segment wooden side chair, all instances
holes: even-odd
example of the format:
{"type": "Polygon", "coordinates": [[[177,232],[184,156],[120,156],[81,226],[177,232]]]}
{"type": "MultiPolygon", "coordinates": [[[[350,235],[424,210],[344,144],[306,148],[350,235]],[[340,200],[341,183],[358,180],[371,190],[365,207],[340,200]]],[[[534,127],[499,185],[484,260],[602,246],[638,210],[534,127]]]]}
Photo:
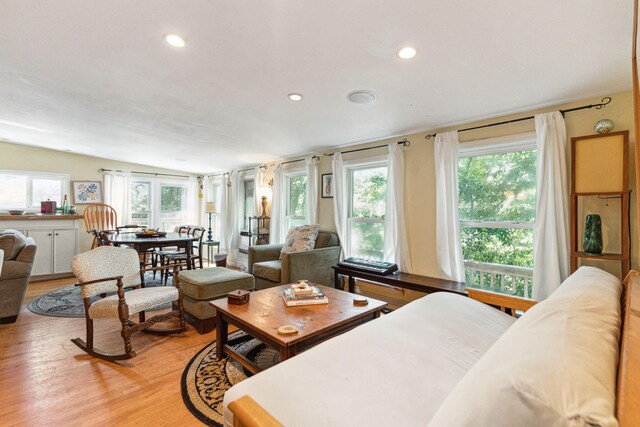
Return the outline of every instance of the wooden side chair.
{"type": "MultiPolygon", "coordinates": [[[[95,229],[100,231],[111,230],[116,230],[118,224],[116,211],[110,205],[99,203],[89,204],[85,209],[84,214],[85,230],[89,233],[95,229]]],[[[94,238],[92,249],[98,246],[98,241],[94,238]]]]}
{"type": "Polygon", "coordinates": [[[90,355],[110,361],[129,359],[135,357],[130,338],[133,333],[140,331],[162,335],[186,331],[182,293],[177,268],[175,268],[173,286],[168,287],[164,286],[148,288],[144,288],[144,271],[154,271],[154,268],[140,270],[139,258],[135,249],[107,246],[102,246],[75,256],[72,261],[72,270],[80,282],[76,286],[80,287],[84,303],[86,322],[86,342],[79,338],[70,340],[90,355]],[[120,354],[109,354],[94,348],[93,321],[100,318],[118,318],[122,325],[121,335],[124,341],[125,352],[120,354]],[[154,316],[145,321],[145,311],[167,303],[176,303],[170,312],[154,316]],[[156,323],[167,320],[174,317],[179,317],[179,326],[165,329],[149,328],[156,323]],[[112,292],[118,293],[92,302],[91,297],[112,292]],[[130,315],[139,313],[139,324],[129,320],[130,315]],[[126,288],[134,288],[126,292],[126,288]]]}
{"type": "MultiPolygon", "coordinates": [[[[203,268],[203,240],[206,230],[204,227],[194,227],[189,230],[189,234],[199,239],[192,243],[192,248],[191,265],[187,266],[187,256],[186,252],[180,251],[168,253],[164,253],[160,258],[161,266],[174,266],[182,268],[185,267],[188,269],[203,268]]],[[[161,272],[161,281],[164,273],[164,280],[166,285],[170,273],[170,269],[165,271],[161,272]]]]}

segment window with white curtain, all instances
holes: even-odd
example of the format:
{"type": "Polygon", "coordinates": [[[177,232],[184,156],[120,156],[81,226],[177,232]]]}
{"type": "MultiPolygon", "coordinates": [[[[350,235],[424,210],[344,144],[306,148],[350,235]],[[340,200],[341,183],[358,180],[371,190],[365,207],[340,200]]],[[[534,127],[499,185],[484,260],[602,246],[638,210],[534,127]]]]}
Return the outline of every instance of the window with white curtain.
{"type": "Polygon", "coordinates": [[[306,221],[306,185],[307,179],[306,172],[295,172],[291,173],[285,174],[285,189],[286,211],[285,222],[286,220],[286,231],[293,227],[304,225],[306,221]]]}
{"type": "Polygon", "coordinates": [[[536,151],[535,134],[525,134],[486,140],[464,143],[460,145],[458,196],[462,247],[464,260],[479,263],[488,263],[508,266],[533,268],[533,233],[536,210],[536,151]]]}
{"type": "Polygon", "coordinates": [[[249,231],[249,218],[255,216],[255,201],[254,197],[255,185],[255,181],[253,177],[249,178],[244,178],[240,180],[239,190],[241,202],[240,217],[240,230],[247,232],[249,231]]]}
{"type": "MultiPolygon", "coordinates": [[[[217,180],[215,181],[209,181],[209,185],[208,194],[207,200],[215,203],[216,205],[217,212],[211,215],[211,221],[212,235],[214,240],[222,241],[221,228],[221,224],[222,194],[222,186],[223,184],[221,180],[217,180]]],[[[206,223],[208,228],[208,219],[209,221],[208,214],[206,216],[206,223]]]]}
{"type": "Polygon", "coordinates": [[[188,223],[189,196],[189,188],[187,182],[133,178],[131,182],[131,217],[133,223],[153,228],[158,228],[163,231],[173,231],[175,227],[188,223]]]}
{"type": "Polygon", "coordinates": [[[387,177],[387,162],[380,162],[346,166],[346,184],[348,201],[347,216],[347,226],[346,235],[347,239],[346,252],[348,257],[355,257],[376,260],[384,260],[384,237],[387,177]]]}
{"type": "Polygon", "coordinates": [[[45,173],[29,171],[0,170],[0,209],[16,209],[25,208],[29,210],[39,212],[41,207],[39,202],[48,200],[56,201],[58,206],[62,206],[64,195],[67,195],[71,204],[71,196],[69,192],[70,175],[66,174],[52,173],[45,173]]]}

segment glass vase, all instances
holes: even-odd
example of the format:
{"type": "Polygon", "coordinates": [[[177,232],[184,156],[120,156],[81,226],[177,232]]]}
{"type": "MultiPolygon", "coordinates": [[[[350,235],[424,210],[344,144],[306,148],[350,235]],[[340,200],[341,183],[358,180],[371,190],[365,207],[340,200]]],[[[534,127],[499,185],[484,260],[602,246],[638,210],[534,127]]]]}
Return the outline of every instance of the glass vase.
{"type": "Polygon", "coordinates": [[[602,226],[600,215],[594,214],[587,214],[585,221],[585,225],[583,245],[583,250],[585,254],[592,255],[600,255],[603,249],[602,226]]]}

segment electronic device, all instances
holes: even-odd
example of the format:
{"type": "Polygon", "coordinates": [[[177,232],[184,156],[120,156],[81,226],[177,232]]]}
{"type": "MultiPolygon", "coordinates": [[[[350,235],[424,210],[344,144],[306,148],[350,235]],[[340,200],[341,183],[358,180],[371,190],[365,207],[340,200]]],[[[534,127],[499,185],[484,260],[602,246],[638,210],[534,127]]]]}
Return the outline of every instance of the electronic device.
{"type": "Polygon", "coordinates": [[[346,268],[358,270],[375,274],[387,275],[399,270],[396,264],[380,261],[367,260],[362,258],[351,257],[337,263],[340,266],[346,268]]]}

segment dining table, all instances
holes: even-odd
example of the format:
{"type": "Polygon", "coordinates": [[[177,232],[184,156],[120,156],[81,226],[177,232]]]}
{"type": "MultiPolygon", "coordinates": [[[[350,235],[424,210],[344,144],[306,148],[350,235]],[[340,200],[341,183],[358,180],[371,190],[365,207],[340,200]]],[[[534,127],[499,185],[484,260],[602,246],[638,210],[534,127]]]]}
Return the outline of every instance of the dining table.
{"type": "Polygon", "coordinates": [[[187,259],[187,269],[192,269],[192,263],[191,259],[193,252],[193,242],[200,238],[186,233],[169,232],[162,236],[139,237],[134,233],[124,233],[109,235],[108,240],[115,246],[120,246],[124,245],[134,248],[139,254],[154,248],[162,248],[171,246],[184,249],[187,259]]]}

